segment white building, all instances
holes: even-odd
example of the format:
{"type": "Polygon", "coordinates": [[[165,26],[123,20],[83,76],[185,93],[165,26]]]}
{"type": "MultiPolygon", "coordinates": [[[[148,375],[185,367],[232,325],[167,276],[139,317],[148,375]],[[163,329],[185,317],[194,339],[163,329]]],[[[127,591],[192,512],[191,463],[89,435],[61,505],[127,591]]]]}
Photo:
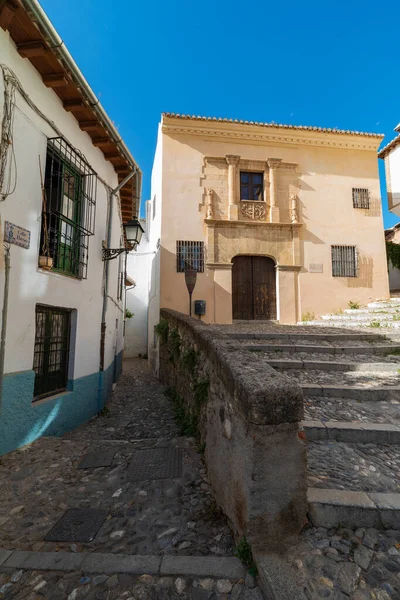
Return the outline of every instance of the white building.
{"type": "Polygon", "coordinates": [[[388,204],[390,211],[400,217],[400,123],[394,130],[399,134],[378,153],[378,157],[384,160],[385,167],[386,183],[388,199],[388,204]]]}
{"type": "Polygon", "coordinates": [[[13,450],[43,435],[59,435],[87,420],[102,409],[121,370],[124,326],[124,252],[119,252],[126,244],[122,224],[140,212],[141,172],[132,156],[36,0],[8,0],[0,3],[0,120],[3,124],[0,157],[0,206],[1,228],[5,243],[0,243],[0,308],[3,314],[0,356],[0,454],[13,450]]]}
{"type": "Polygon", "coordinates": [[[146,218],[141,220],[142,227],[145,231],[138,249],[128,254],[127,269],[128,276],[132,281],[134,285],[126,290],[126,303],[127,315],[125,325],[125,350],[124,355],[126,358],[137,357],[146,357],[148,353],[148,315],[150,286],[151,288],[152,265],[156,252],[154,245],[150,241],[149,231],[151,224],[151,202],[146,202],[146,208],[148,213],[146,218]],[[149,227],[146,226],[148,221],[149,227]]]}

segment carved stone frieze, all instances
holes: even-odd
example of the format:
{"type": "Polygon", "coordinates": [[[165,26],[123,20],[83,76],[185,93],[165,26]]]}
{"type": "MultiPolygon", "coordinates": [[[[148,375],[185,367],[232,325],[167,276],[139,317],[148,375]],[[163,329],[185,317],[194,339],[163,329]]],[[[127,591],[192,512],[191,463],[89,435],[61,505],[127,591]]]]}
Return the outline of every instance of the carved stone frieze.
{"type": "Polygon", "coordinates": [[[264,202],[260,202],[242,201],[241,204],[241,214],[246,217],[252,220],[265,220],[267,215],[266,205],[264,202]]]}

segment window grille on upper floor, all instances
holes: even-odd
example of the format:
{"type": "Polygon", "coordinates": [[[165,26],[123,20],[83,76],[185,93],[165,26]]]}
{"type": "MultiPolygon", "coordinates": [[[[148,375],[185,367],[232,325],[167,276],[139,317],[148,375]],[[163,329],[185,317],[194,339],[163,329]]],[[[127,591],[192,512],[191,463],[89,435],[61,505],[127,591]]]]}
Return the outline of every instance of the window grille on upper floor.
{"type": "Polygon", "coordinates": [[[361,209],[370,209],[370,197],[368,188],[352,188],[353,207],[361,209]]]}
{"type": "Polygon", "coordinates": [[[97,181],[96,174],[84,158],[62,138],[53,138],[48,140],[43,199],[42,223],[40,247],[40,254],[53,258],[53,270],[79,278],[86,278],[87,274],[88,250],[88,237],[94,234],[97,181]]]}

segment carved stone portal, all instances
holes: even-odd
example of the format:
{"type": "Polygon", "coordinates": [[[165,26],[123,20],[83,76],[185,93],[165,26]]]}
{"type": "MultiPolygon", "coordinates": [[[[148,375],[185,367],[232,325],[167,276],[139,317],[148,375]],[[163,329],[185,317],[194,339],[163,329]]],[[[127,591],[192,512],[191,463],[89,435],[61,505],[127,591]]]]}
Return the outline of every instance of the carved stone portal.
{"type": "Polygon", "coordinates": [[[299,222],[298,201],[298,197],[295,193],[291,198],[291,222],[293,223],[297,223],[299,222]]]}
{"type": "Polygon", "coordinates": [[[262,202],[251,202],[247,201],[245,202],[241,202],[241,211],[242,215],[250,219],[255,220],[264,220],[266,217],[266,204],[262,202]]]}

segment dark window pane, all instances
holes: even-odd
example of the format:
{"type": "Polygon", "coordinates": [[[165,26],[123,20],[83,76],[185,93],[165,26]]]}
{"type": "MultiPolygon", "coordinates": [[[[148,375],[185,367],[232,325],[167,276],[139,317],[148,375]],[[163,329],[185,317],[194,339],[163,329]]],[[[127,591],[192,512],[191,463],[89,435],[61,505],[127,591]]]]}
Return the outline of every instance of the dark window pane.
{"type": "Polygon", "coordinates": [[[240,173],[241,183],[248,183],[249,181],[249,174],[245,172],[242,172],[240,173]]]}
{"type": "Polygon", "coordinates": [[[254,186],[253,189],[253,200],[255,200],[259,201],[263,200],[263,193],[262,186],[254,186]]]}
{"type": "Polygon", "coordinates": [[[241,199],[244,200],[249,200],[249,186],[247,185],[242,185],[241,188],[241,199]]]}
{"type": "Polygon", "coordinates": [[[254,174],[253,177],[253,183],[258,184],[262,184],[263,180],[263,175],[261,174],[254,174]]]}

